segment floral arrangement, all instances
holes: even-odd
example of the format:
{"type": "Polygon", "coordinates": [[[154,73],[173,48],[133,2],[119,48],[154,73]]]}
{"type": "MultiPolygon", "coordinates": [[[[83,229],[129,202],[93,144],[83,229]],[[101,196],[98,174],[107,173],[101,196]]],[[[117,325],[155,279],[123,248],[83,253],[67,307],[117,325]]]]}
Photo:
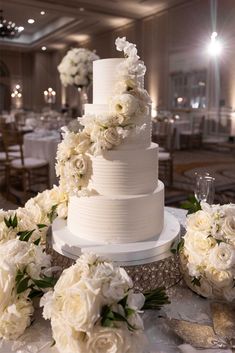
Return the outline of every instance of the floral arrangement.
{"type": "Polygon", "coordinates": [[[83,48],[74,48],[69,50],[62,60],[58,67],[58,70],[60,74],[60,78],[62,83],[65,87],[69,85],[74,85],[81,88],[86,87],[91,83],[92,79],[93,65],[92,67],[93,62],[99,58],[95,53],[87,49],[83,48]]]}
{"type": "Polygon", "coordinates": [[[180,254],[182,266],[186,281],[192,289],[201,295],[210,298],[224,298],[229,301],[235,300],[235,204],[219,205],[210,205],[206,203],[201,203],[201,210],[187,216],[186,229],[186,233],[180,247],[180,254]]]}
{"type": "Polygon", "coordinates": [[[44,319],[51,319],[52,330],[57,349],[61,352],[66,353],[106,353],[110,352],[123,353],[132,353],[143,352],[146,347],[146,341],[143,332],[143,322],[141,318],[142,310],[146,308],[158,308],[163,304],[168,302],[165,293],[160,289],[154,292],[145,294],[139,293],[134,293],[132,281],[124,269],[116,266],[112,263],[102,259],[92,254],[83,254],[74,265],[64,271],[54,288],[54,291],[50,291],[45,294],[41,300],[41,306],[44,306],[43,313],[44,319]]]}
{"type": "Polygon", "coordinates": [[[19,208],[16,210],[4,211],[0,210],[0,338],[9,339],[16,339],[21,335],[30,324],[34,310],[35,302],[35,298],[42,296],[45,291],[54,286],[55,280],[51,266],[50,256],[45,253],[46,234],[49,226],[56,216],[64,218],[67,216],[67,195],[61,192],[59,187],[54,186],[53,189],[44,191],[28,201],[24,208],[19,208]]]}
{"type": "Polygon", "coordinates": [[[141,87],[141,80],[146,70],[144,64],[139,58],[135,44],[127,42],[125,37],[116,39],[116,44],[117,50],[123,51],[126,58],[117,66],[117,78],[112,98],[109,103],[109,112],[94,115],[89,113],[79,120],[84,129],[78,132],[72,132],[68,130],[64,130],[64,138],[58,148],[56,169],[57,175],[60,179],[60,185],[69,195],[77,195],[82,191],[89,190],[89,182],[92,171],[91,156],[100,154],[104,151],[113,149],[124,141],[132,133],[139,134],[146,128],[146,124],[142,122],[148,115],[151,100],[146,90],[141,87]]]}

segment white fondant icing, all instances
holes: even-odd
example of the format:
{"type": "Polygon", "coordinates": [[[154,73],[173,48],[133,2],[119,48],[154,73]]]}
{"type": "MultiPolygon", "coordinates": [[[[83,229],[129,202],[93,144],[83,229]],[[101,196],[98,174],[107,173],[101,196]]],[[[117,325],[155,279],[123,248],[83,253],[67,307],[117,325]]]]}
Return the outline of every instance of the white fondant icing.
{"type": "Polygon", "coordinates": [[[117,66],[125,59],[119,58],[113,58],[111,59],[105,59],[97,60],[93,62],[93,103],[103,104],[107,104],[113,92],[114,86],[117,80],[117,66]]]}
{"type": "Polygon", "coordinates": [[[117,150],[104,151],[103,155],[95,157],[91,155],[92,163],[92,172],[91,183],[93,188],[98,191],[99,194],[108,196],[117,195],[134,195],[150,193],[156,189],[158,181],[158,145],[152,143],[150,147],[146,149],[130,150],[123,151],[117,150]]]}
{"type": "Polygon", "coordinates": [[[84,237],[88,240],[103,243],[127,243],[137,241],[143,241],[161,233],[164,222],[164,185],[159,180],[157,189],[152,193],[140,195],[132,195],[109,197],[100,195],[88,197],[71,197],[69,202],[68,213],[68,228],[70,232],[79,237],[84,237]]]}

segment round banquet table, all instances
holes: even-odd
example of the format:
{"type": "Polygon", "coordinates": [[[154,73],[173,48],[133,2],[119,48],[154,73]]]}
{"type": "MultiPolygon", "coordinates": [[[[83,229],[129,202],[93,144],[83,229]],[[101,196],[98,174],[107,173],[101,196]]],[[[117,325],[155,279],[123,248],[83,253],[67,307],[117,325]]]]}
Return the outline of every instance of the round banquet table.
{"type": "Polygon", "coordinates": [[[51,187],[58,182],[55,172],[55,167],[57,147],[61,140],[59,132],[53,131],[43,131],[41,132],[37,132],[29,133],[24,136],[24,156],[33,158],[46,160],[49,164],[50,185],[51,187]]]}
{"type": "MultiPolygon", "coordinates": [[[[216,349],[202,349],[198,350],[187,344],[184,344],[169,328],[166,322],[166,318],[173,318],[195,322],[202,324],[211,324],[210,309],[210,301],[206,300],[195,294],[187,288],[182,281],[167,291],[171,302],[169,305],[165,305],[160,311],[150,310],[146,310],[143,316],[145,329],[145,333],[149,341],[149,345],[146,350],[146,353],[233,353],[230,349],[221,350],[220,348],[216,349]]],[[[53,340],[49,321],[45,321],[42,317],[40,308],[35,312],[35,319],[32,324],[19,339],[12,341],[8,341],[0,340],[0,353],[59,353],[55,346],[52,346],[53,340]]],[[[166,209],[177,217],[183,227],[185,223],[185,211],[167,207],[166,209]]]]}

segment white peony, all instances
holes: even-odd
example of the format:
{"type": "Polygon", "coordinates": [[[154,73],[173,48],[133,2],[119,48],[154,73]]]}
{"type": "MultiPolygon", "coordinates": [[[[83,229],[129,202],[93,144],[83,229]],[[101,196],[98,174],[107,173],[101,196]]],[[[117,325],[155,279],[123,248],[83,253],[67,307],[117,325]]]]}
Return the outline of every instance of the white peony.
{"type": "Polygon", "coordinates": [[[212,249],[211,250],[208,257],[208,260],[211,266],[215,268],[217,270],[227,270],[234,266],[235,262],[235,252],[234,248],[230,245],[223,242],[219,244],[218,244],[212,249]]]}

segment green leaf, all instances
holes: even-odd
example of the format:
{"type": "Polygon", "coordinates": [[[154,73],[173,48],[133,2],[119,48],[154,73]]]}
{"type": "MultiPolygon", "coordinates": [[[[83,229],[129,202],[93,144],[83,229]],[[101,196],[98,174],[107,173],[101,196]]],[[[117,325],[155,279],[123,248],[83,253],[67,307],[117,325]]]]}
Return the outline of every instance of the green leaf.
{"type": "Polygon", "coordinates": [[[135,310],[130,308],[125,308],[125,313],[126,317],[128,317],[135,313],[135,310]]]}
{"type": "Polygon", "coordinates": [[[53,205],[51,209],[50,213],[47,214],[48,218],[50,222],[50,223],[54,223],[53,222],[57,216],[57,211],[56,213],[57,207],[59,205],[55,204],[57,205],[53,205]]]}
{"type": "Polygon", "coordinates": [[[37,226],[39,229],[43,229],[44,228],[48,226],[45,224],[37,224],[37,226]]]}
{"type": "Polygon", "coordinates": [[[8,217],[10,218],[8,219],[4,217],[4,221],[6,225],[8,228],[12,227],[13,229],[17,227],[18,223],[17,215],[15,214],[13,218],[11,217],[13,216],[8,217]]]}
{"type": "Polygon", "coordinates": [[[35,246],[36,245],[39,245],[41,240],[41,237],[38,238],[38,239],[34,241],[35,246]]]}
{"type": "Polygon", "coordinates": [[[178,254],[183,250],[184,244],[184,239],[182,238],[178,243],[177,241],[172,244],[171,251],[174,254],[178,254]]]}
{"type": "Polygon", "coordinates": [[[54,287],[57,281],[57,279],[53,277],[49,277],[45,276],[43,278],[39,279],[32,279],[32,280],[37,287],[42,288],[49,288],[54,287]]]}
{"type": "Polygon", "coordinates": [[[201,286],[200,279],[200,278],[193,277],[191,281],[191,283],[195,286],[201,287],[199,286],[201,286]]]}
{"type": "Polygon", "coordinates": [[[189,199],[181,204],[181,208],[182,208],[188,211],[188,214],[191,214],[196,212],[200,210],[201,210],[201,206],[197,199],[196,199],[194,195],[191,195],[187,198],[189,199]]]}
{"type": "Polygon", "coordinates": [[[24,278],[18,283],[17,288],[17,294],[19,294],[23,292],[30,287],[28,287],[28,283],[30,279],[28,276],[24,278]]]}
{"type": "Polygon", "coordinates": [[[17,287],[19,283],[24,277],[25,275],[25,272],[23,272],[20,270],[18,270],[16,276],[16,280],[15,278],[16,282],[17,287]]]}
{"type": "Polygon", "coordinates": [[[32,289],[29,295],[29,298],[32,299],[36,297],[41,297],[43,294],[44,293],[40,290],[32,289]]]}
{"type": "Polygon", "coordinates": [[[28,242],[26,241],[28,241],[35,230],[35,229],[30,231],[26,230],[27,231],[21,231],[16,234],[19,236],[19,240],[24,241],[28,242]]]}
{"type": "Polygon", "coordinates": [[[143,293],[145,297],[145,301],[144,305],[142,309],[146,310],[147,309],[155,309],[159,310],[163,305],[171,303],[170,302],[168,296],[166,295],[165,288],[161,287],[156,289],[143,293]]]}

